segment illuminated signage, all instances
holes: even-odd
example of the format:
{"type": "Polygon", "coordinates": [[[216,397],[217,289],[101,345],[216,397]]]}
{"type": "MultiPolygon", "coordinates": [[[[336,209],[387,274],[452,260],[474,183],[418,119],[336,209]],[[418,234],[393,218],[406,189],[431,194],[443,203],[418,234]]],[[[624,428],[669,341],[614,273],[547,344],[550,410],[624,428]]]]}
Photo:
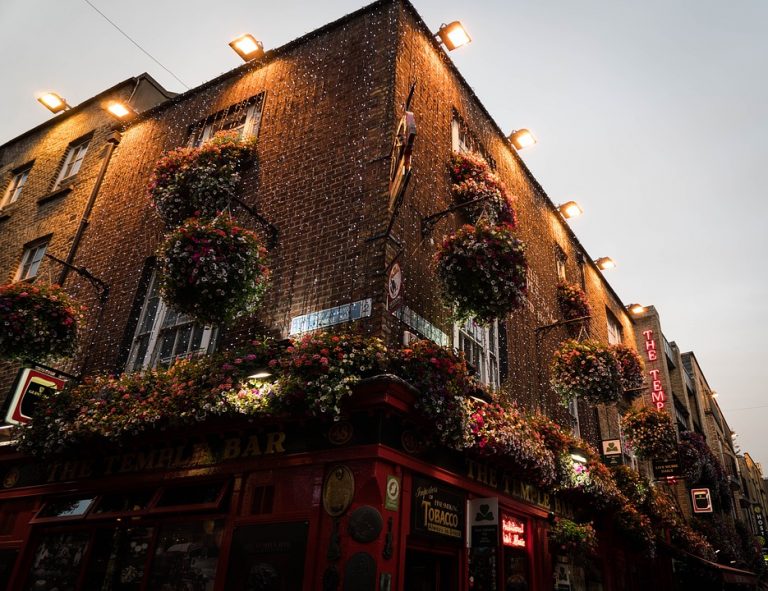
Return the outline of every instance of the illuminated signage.
{"type": "MultiPolygon", "coordinates": [[[[661,373],[659,369],[653,369],[648,371],[651,378],[651,401],[659,411],[665,407],[666,397],[661,379],[661,373]]],[[[645,349],[647,357],[649,361],[656,361],[658,358],[655,339],[653,339],[653,330],[647,330],[642,332],[645,338],[645,349]]]]}
{"type": "Polygon", "coordinates": [[[435,537],[453,539],[459,541],[463,539],[463,532],[465,520],[465,498],[460,491],[444,486],[440,483],[423,478],[413,477],[413,531],[435,537]]]}
{"type": "Polygon", "coordinates": [[[49,396],[63,389],[66,381],[60,378],[40,370],[28,368],[24,368],[19,374],[16,383],[16,388],[9,402],[7,413],[5,419],[7,423],[18,425],[27,423],[31,421],[33,411],[40,397],[49,396]]]}
{"type": "Polygon", "coordinates": [[[691,493],[693,504],[693,513],[712,513],[713,509],[711,500],[710,489],[706,488],[701,488],[699,489],[692,489],[691,493]]]}
{"type": "Polygon", "coordinates": [[[525,526],[523,522],[506,515],[502,515],[502,541],[504,546],[524,548],[526,547],[525,535],[525,526]]]}

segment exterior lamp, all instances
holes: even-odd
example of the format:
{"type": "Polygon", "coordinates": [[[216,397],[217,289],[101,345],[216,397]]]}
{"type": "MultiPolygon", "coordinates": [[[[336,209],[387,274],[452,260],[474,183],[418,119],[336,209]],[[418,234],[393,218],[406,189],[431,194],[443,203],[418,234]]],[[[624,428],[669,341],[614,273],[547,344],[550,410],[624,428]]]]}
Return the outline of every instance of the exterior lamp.
{"type": "Polygon", "coordinates": [[[580,448],[576,447],[572,447],[569,453],[571,458],[574,463],[583,465],[587,464],[588,460],[584,451],[580,448]]]}
{"type": "Polygon", "coordinates": [[[250,379],[255,379],[257,380],[262,379],[266,379],[274,375],[270,371],[265,368],[259,368],[251,375],[247,377],[250,379]]]}
{"type": "Polygon", "coordinates": [[[718,392],[713,390],[711,392],[711,397],[713,398],[717,398],[718,396],[718,392]]]}
{"type": "Polygon", "coordinates": [[[600,270],[612,269],[616,267],[616,264],[611,257],[600,257],[593,262],[600,270]]]}
{"type": "Polygon", "coordinates": [[[131,119],[136,116],[137,112],[125,102],[119,101],[112,101],[106,105],[106,111],[114,117],[121,121],[126,121],[131,119]]]}
{"type": "Polygon", "coordinates": [[[563,217],[567,219],[573,218],[582,215],[583,211],[579,204],[574,201],[569,201],[558,206],[558,209],[563,217]]]}
{"type": "Polygon", "coordinates": [[[229,44],[231,48],[245,61],[250,61],[264,56],[263,44],[250,34],[244,34],[232,40],[229,44]]]}
{"type": "Polygon", "coordinates": [[[518,150],[524,149],[537,143],[537,140],[533,134],[527,129],[521,129],[512,132],[508,137],[508,139],[514,146],[518,150]]]}
{"type": "Polygon", "coordinates": [[[646,307],[642,305],[637,303],[634,303],[627,306],[628,311],[634,315],[638,315],[643,313],[646,311],[646,307]]]}
{"type": "Polygon", "coordinates": [[[467,44],[471,42],[471,39],[463,25],[458,21],[454,21],[449,24],[442,24],[435,36],[440,38],[441,41],[446,47],[450,51],[467,44]]]}
{"type": "Polygon", "coordinates": [[[50,111],[55,114],[72,108],[68,104],[65,99],[58,94],[53,92],[47,92],[36,98],[42,104],[50,111]]]}

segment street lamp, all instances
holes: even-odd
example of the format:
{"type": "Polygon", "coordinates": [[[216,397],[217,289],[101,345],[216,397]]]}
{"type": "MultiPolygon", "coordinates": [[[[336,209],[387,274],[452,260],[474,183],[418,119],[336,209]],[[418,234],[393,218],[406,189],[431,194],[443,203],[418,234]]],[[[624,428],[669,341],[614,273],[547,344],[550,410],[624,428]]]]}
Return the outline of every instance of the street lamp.
{"type": "Polygon", "coordinates": [[[441,41],[446,47],[450,51],[467,44],[471,42],[471,39],[466,30],[460,21],[454,21],[448,24],[442,24],[435,36],[440,38],[441,41]]]}
{"type": "Polygon", "coordinates": [[[582,215],[583,211],[579,204],[575,201],[569,201],[558,206],[558,210],[564,218],[568,219],[576,217],[582,215]]]}
{"type": "Polygon", "coordinates": [[[47,92],[37,97],[38,102],[42,104],[50,111],[55,114],[72,108],[68,104],[65,99],[55,92],[47,92]]]}
{"type": "Polygon", "coordinates": [[[638,315],[643,313],[646,311],[646,307],[642,305],[637,303],[634,303],[629,305],[628,304],[627,308],[630,313],[634,315],[638,315]]]}
{"type": "Polygon", "coordinates": [[[537,143],[537,140],[533,134],[527,129],[520,129],[512,132],[508,137],[509,141],[513,144],[516,149],[519,150],[529,147],[537,143]]]}
{"type": "Polygon", "coordinates": [[[263,44],[250,34],[244,34],[232,40],[229,44],[231,48],[246,62],[255,59],[263,57],[265,53],[263,48],[263,44]]]}
{"type": "Polygon", "coordinates": [[[596,266],[602,271],[603,270],[612,269],[616,267],[616,264],[611,257],[601,257],[593,261],[596,266]]]}

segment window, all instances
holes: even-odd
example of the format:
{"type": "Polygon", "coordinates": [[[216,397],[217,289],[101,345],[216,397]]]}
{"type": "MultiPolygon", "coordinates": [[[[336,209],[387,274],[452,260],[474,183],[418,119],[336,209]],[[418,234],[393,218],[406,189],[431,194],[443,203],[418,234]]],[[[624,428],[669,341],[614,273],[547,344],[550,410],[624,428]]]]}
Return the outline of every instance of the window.
{"type": "Polygon", "coordinates": [[[43,258],[48,244],[47,240],[40,241],[26,247],[16,277],[16,281],[21,281],[34,279],[37,275],[39,267],[43,258]]]}
{"type": "Polygon", "coordinates": [[[572,435],[576,437],[580,437],[580,429],[578,407],[578,402],[577,398],[571,398],[568,403],[568,411],[570,415],[571,419],[571,429],[572,435]]]}
{"type": "Polygon", "coordinates": [[[20,170],[14,171],[13,176],[3,196],[2,202],[0,202],[0,208],[13,203],[18,200],[27,181],[28,175],[31,169],[31,166],[27,166],[20,170]]]}
{"type": "Polygon", "coordinates": [[[466,360],[477,372],[478,377],[482,383],[494,389],[498,389],[500,385],[499,338],[498,321],[495,321],[485,328],[471,319],[462,324],[456,324],[454,330],[454,338],[455,348],[464,354],[466,360]]]}
{"type": "Polygon", "coordinates": [[[142,307],[136,332],[133,339],[128,359],[127,371],[134,371],[144,368],[169,365],[178,358],[207,353],[212,346],[216,331],[215,327],[201,325],[192,318],[170,309],[160,297],[158,277],[153,273],[142,307]]]}
{"type": "Polygon", "coordinates": [[[622,343],[623,340],[622,329],[621,325],[618,320],[610,310],[606,309],[607,324],[608,340],[609,344],[614,345],[622,343]]]}
{"type": "Polygon", "coordinates": [[[198,147],[220,132],[225,131],[236,133],[241,138],[254,137],[258,135],[258,130],[260,125],[262,108],[262,95],[237,104],[217,113],[194,126],[191,131],[189,143],[190,147],[198,147]]]}
{"type": "Polygon", "coordinates": [[[90,139],[72,145],[69,147],[65,156],[64,162],[54,187],[54,189],[60,187],[62,183],[76,176],[80,168],[88,148],[90,139]]]}
{"type": "Polygon", "coordinates": [[[567,281],[566,266],[567,260],[567,256],[563,250],[559,246],[555,245],[555,258],[557,274],[558,280],[563,281],[567,281]]]}

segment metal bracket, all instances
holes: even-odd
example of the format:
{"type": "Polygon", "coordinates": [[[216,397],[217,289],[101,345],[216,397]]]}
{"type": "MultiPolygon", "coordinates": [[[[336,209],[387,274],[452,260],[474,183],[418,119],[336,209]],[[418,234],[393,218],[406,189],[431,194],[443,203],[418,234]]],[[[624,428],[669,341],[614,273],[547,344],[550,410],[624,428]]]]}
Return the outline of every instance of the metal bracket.
{"type": "Polygon", "coordinates": [[[94,288],[97,292],[101,303],[103,304],[108,297],[110,290],[110,286],[105,282],[94,275],[84,267],[80,266],[80,267],[73,265],[55,256],[45,252],[45,256],[73,271],[87,280],[94,288]]]}
{"type": "Polygon", "coordinates": [[[233,197],[232,200],[248,213],[264,228],[268,235],[267,242],[267,248],[272,249],[277,245],[277,241],[279,232],[276,226],[270,222],[260,214],[237,197],[233,197]]]}

